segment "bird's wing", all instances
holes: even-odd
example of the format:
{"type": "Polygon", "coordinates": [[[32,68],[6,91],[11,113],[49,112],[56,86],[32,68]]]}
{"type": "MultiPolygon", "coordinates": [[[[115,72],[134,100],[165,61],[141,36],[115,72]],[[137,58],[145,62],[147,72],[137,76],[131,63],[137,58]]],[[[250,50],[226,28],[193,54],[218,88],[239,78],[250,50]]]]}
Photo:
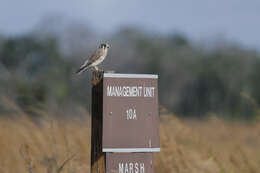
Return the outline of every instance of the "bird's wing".
{"type": "Polygon", "coordinates": [[[103,49],[97,49],[92,55],[89,59],[87,59],[84,63],[76,72],[78,74],[80,74],[84,71],[93,63],[97,60],[104,54],[103,49]]]}
{"type": "Polygon", "coordinates": [[[97,49],[92,55],[85,63],[87,63],[84,65],[89,66],[90,65],[99,59],[104,53],[103,49],[97,49]]]}

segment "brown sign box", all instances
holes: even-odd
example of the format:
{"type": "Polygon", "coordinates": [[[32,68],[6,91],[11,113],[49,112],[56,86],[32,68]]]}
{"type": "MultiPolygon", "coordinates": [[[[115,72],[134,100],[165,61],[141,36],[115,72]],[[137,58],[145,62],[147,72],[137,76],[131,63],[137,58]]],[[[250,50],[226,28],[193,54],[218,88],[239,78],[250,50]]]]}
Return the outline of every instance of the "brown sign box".
{"type": "Polygon", "coordinates": [[[153,162],[153,153],[106,153],[106,172],[109,173],[154,173],[153,162]]]}
{"type": "Polygon", "coordinates": [[[103,84],[103,148],[103,152],[153,152],[160,151],[159,139],[158,94],[158,75],[125,74],[109,73],[104,73],[103,84]]]}

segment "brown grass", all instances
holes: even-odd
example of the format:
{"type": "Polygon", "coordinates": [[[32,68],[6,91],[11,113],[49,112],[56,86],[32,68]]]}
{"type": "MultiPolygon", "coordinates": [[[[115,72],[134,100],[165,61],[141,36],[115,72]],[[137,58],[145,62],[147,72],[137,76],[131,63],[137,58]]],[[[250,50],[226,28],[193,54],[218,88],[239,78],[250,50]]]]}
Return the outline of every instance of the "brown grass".
{"type": "MultiPolygon", "coordinates": [[[[157,173],[248,173],[260,173],[260,123],[253,123],[249,124],[243,123],[232,123],[224,121],[214,117],[206,121],[184,120],[179,120],[165,109],[161,109],[160,124],[161,152],[155,154],[155,169],[157,173]]],[[[0,173],[56,173],[60,172],[69,173],[85,173],[90,172],[90,120],[85,112],[86,118],[82,120],[55,120],[44,114],[40,124],[33,123],[26,115],[21,115],[20,118],[13,119],[1,118],[0,121],[0,173]]]]}

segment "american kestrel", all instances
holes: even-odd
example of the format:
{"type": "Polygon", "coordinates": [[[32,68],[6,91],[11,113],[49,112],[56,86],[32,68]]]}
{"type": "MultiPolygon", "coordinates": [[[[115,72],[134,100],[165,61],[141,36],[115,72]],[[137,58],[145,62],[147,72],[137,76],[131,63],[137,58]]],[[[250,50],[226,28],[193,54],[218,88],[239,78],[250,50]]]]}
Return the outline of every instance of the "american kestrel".
{"type": "Polygon", "coordinates": [[[97,71],[99,70],[97,66],[99,64],[105,59],[107,55],[108,49],[110,47],[109,44],[104,44],[104,43],[100,45],[97,50],[93,53],[91,57],[85,61],[83,65],[75,72],[78,74],[80,74],[90,67],[94,67],[97,71]]]}

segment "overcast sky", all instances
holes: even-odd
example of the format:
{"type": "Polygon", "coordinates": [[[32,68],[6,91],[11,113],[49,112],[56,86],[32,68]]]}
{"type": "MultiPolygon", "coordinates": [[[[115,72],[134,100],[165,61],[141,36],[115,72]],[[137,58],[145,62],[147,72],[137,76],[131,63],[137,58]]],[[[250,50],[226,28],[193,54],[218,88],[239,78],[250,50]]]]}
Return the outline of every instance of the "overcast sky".
{"type": "Polygon", "coordinates": [[[32,30],[40,21],[44,16],[59,15],[88,24],[92,27],[100,31],[110,32],[118,29],[122,26],[129,25],[136,25],[143,28],[164,33],[175,31],[179,31],[185,33],[190,37],[197,40],[203,40],[213,38],[220,36],[251,47],[256,47],[260,50],[260,0],[159,0],[130,0],[128,1],[120,0],[45,0],[0,0],[0,33],[5,34],[20,34],[32,30]]]}

